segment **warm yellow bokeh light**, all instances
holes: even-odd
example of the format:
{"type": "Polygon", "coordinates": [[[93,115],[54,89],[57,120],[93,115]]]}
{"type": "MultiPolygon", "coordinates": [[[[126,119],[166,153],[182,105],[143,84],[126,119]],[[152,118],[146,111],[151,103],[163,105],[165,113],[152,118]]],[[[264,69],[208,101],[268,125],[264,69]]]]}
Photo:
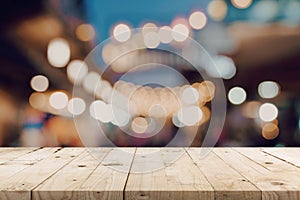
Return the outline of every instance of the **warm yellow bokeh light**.
{"type": "Polygon", "coordinates": [[[245,117],[250,118],[255,118],[259,117],[259,109],[261,105],[261,103],[257,101],[252,101],[245,103],[242,108],[242,113],[245,117]]]}
{"type": "Polygon", "coordinates": [[[155,104],[151,106],[148,112],[149,112],[149,116],[157,118],[163,118],[167,116],[167,112],[165,108],[160,104],[155,104]]]}
{"type": "Polygon", "coordinates": [[[227,4],[222,0],[213,0],[208,4],[207,11],[208,13],[211,18],[216,21],[221,21],[226,17],[228,8],[227,4]]]}
{"type": "Polygon", "coordinates": [[[148,123],[146,119],[143,117],[135,117],[137,118],[133,119],[131,126],[131,129],[136,133],[140,133],[138,134],[145,133],[148,127],[148,123]]]}
{"type": "Polygon", "coordinates": [[[157,32],[158,30],[158,28],[156,24],[152,23],[145,23],[147,24],[143,25],[142,30],[141,30],[143,35],[144,35],[150,32],[157,32]]]}
{"type": "Polygon", "coordinates": [[[88,41],[92,41],[90,40],[94,39],[95,35],[95,31],[92,25],[88,24],[83,24],[79,25],[76,29],[76,35],[78,39],[85,42],[88,41]]]}
{"type": "Polygon", "coordinates": [[[212,82],[208,81],[204,81],[198,85],[196,86],[198,86],[199,96],[199,100],[204,102],[208,102],[212,100],[214,98],[215,90],[215,86],[212,82]]]}
{"type": "Polygon", "coordinates": [[[242,9],[248,8],[252,3],[254,1],[250,0],[231,0],[232,4],[237,8],[242,9]]]}
{"type": "Polygon", "coordinates": [[[32,107],[36,109],[43,110],[44,110],[47,104],[47,97],[46,95],[42,93],[35,92],[31,94],[29,98],[29,102],[32,107]]]}
{"type": "Polygon", "coordinates": [[[262,129],[262,135],[265,139],[270,140],[275,139],[279,134],[279,129],[277,125],[273,123],[268,123],[264,125],[262,129]]]}

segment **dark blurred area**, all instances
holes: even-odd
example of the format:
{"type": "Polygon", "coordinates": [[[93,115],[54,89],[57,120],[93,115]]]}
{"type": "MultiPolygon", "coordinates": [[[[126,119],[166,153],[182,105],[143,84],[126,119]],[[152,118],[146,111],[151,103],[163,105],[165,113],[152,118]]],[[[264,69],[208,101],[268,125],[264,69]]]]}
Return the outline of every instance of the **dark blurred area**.
{"type": "MultiPolygon", "coordinates": [[[[129,3],[119,0],[104,1],[90,0],[31,0],[27,1],[15,0],[2,0],[0,8],[0,96],[0,146],[86,146],[85,140],[90,140],[93,146],[107,146],[102,137],[97,135],[97,129],[79,117],[85,113],[90,113],[91,117],[101,123],[106,137],[116,146],[165,146],[179,130],[183,140],[191,141],[190,146],[201,146],[211,119],[211,101],[201,99],[207,88],[213,87],[185,62],[166,52],[154,49],[158,46],[166,44],[181,49],[183,55],[198,59],[193,50],[185,48],[183,44],[188,36],[202,45],[211,56],[218,70],[204,69],[204,73],[214,78],[223,79],[227,101],[227,112],[224,127],[216,145],[221,146],[300,146],[300,0],[215,0],[195,1],[191,0],[174,2],[170,0],[162,1],[157,0],[148,2],[135,0],[129,3]],[[183,111],[182,117],[187,119],[179,119],[178,104],[172,102],[172,90],[151,85],[144,86],[132,101],[136,103],[137,111],[121,121],[108,117],[110,91],[120,83],[118,91],[126,96],[126,91],[137,87],[132,85],[139,85],[139,78],[145,80],[163,80],[167,86],[179,91],[179,96],[186,100],[188,109],[183,111]],[[143,43],[145,50],[126,55],[117,62],[110,64],[110,69],[100,76],[91,72],[104,69],[94,64],[91,71],[82,66],[90,68],[90,62],[85,65],[83,61],[96,46],[111,36],[116,39],[105,43],[101,56],[104,63],[114,58],[114,54],[123,53],[119,50],[131,44],[143,43]],[[149,61],[162,62],[177,69],[190,82],[191,86],[184,85],[182,80],[158,66],[150,73],[131,73],[125,82],[118,82],[118,78],[125,73],[130,65],[134,65],[133,61],[142,64],[149,61]],[[92,85],[100,79],[104,81],[99,95],[95,94],[95,101],[90,104],[83,98],[73,97],[73,88],[80,83],[83,91],[90,93],[95,90],[92,85]],[[158,110],[152,115],[142,109],[152,104],[146,105],[147,98],[153,101],[165,97],[167,99],[159,103],[159,110],[163,107],[167,114],[164,115],[164,126],[154,133],[162,118],[158,110]],[[86,137],[78,133],[78,128],[87,130],[86,137]],[[144,40],[150,33],[159,39],[144,40]],[[83,124],[76,124],[73,119],[75,114],[83,124]],[[135,28],[142,28],[139,33],[127,31],[135,28]],[[181,36],[172,35],[171,30],[180,32],[181,36]],[[196,90],[196,103],[192,101],[196,90]],[[97,111],[93,115],[92,106],[97,111]]],[[[123,116],[121,110],[118,116],[123,116]]]]}

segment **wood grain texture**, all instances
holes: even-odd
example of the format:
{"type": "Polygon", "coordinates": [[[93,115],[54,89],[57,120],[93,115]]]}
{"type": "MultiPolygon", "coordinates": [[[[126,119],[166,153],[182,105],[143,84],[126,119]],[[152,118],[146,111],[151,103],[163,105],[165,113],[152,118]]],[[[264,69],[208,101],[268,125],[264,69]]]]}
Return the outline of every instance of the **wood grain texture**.
{"type": "Polygon", "coordinates": [[[102,148],[104,149],[94,149],[92,154],[87,150],[62,168],[56,173],[41,184],[33,191],[33,199],[42,199],[46,200],[55,199],[84,199],[84,195],[79,192],[77,192],[81,186],[87,179],[99,164],[106,155],[111,149],[102,148]]]}
{"type": "Polygon", "coordinates": [[[299,156],[300,152],[300,148],[262,148],[262,152],[263,151],[276,157],[292,164],[298,167],[300,167],[300,161],[299,156]]]}
{"type": "Polygon", "coordinates": [[[94,171],[92,174],[81,187],[80,190],[89,191],[85,194],[87,194],[88,199],[99,199],[103,200],[116,199],[124,199],[124,190],[129,173],[133,160],[136,149],[134,148],[115,148],[108,153],[101,163],[94,171]]]}
{"type": "Polygon", "coordinates": [[[138,199],[179,199],[214,199],[213,189],[200,170],[199,171],[183,148],[178,148],[156,149],[160,151],[156,154],[151,154],[155,149],[143,148],[137,149],[131,171],[137,171],[142,173],[130,173],[128,179],[125,190],[125,199],[133,200],[138,199]],[[181,154],[174,164],[167,162],[172,160],[172,156],[177,155],[178,151],[181,151],[181,154]],[[148,171],[149,165],[157,167],[154,171],[148,171]],[[172,153],[173,151],[177,154],[172,153]]]}
{"type": "Polygon", "coordinates": [[[5,180],[1,181],[0,190],[0,199],[11,199],[26,200],[31,199],[31,191],[45,180],[55,173],[56,171],[60,169],[69,162],[74,159],[74,157],[83,152],[84,149],[76,148],[67,148],[63,149],[53,148],[45,148],[32,153],[25,156],[19,161],[26,162],[29,160],[31,163],[33,160],[39,161],[29,167],[22,170],[5,180]],[[35,156],[33,155],[35,152],[35,156]]]}
{"type": "Polygon", "coordinates": [[[215,148],[213,151],[229,165],[234,169],[244,176],[262,191],[262,199],[297,199],[298,192],[300,188],[292,182],[288,183],[286,177],[282,176],[282,173],[277,173],[277,170],[273,171],[268,167],[274,164],[272,163],[277,161],[269,157],[265,155],[262,155],[259,149],[252,148],[252,150],[256,156],[254,157],[248,157],[241,152],[247,152],[251,149],[244,148],[240,149],[222,148],[215,148]],[[296,189],[298,188],[295,193],[292,188],[296,189]]]}
{"type": "MultiPolygon", "coordinates": [[[[11,157],[9,152],[6,152],[5,157],[6,162],[1,163],[0,166],[0,178],[1,180],[0,185],[6,180],[15,174],[23,170],[24,169],[29,167],[33,165],[42,159],[45,158],[51,154],[59,148],[51,148],[53,149],[47,148],[42,148],[44,149],[38,148],[34,149],[32,148],[25,149],[25,148],[16,149],[18,148],[14,148],[9,150],[11,150],[11,157]],[[41,156],[42,153],[45,156],[41,156]]],[[[3,157],[1,158],[4,158],[4,154],[3,157]]]]}
{"type": "Polygon", "coordinates": [[[202,148],[89,148],[0,148],[0,199],[15,200],[26,200],[31,199],[38,200],[59,199],[63,200],[72,199],[116,199],[137,200],[168,199],[172,200],[183,199],[257,199],[270,200],[300,199],[300,148],[216,148],[210,149],[202,148]],[[209,152],[206,156],[200,157],[200,150],[205,150],[209,152]]]}
{"type": "MultiPolygon", "coordinates": [[[[268,172],[261,173],[265,176],[269,176],[264,180],[266,180],[265,184],[270,185],[276,188],[269,189],[269,193],[263,193],[263,199],[278,199],[276,198],[283,199],[300,199],[300,172],[298,168],[294,166],[264,152],[259,148],[236,148],[235,151],[239,152],[248,158],[257,163],[268,171],[268,172]]],[[[266,186],[263,187],[266,188],[266,186]]]]}
{"type": "Polygon", "coordinates": [[[215,199],[234,199],[238,200],[241,199],[261,199],[261,191],[252,183],[248,180],[242,175],[226,163],[219,157],[215,153],[211,152],[204,157],[200,159],[200,150],[197,148],[189,148],[188,152],[201,171],[203,172],[215,191],[215,199]]]}
{"type": "Polygon", "coordinates": [[[24,155],[31,152],[40,149],[38,148],[0,148],[0,164],[1,164],[10,160],[12,160],[16,158],[24,155]]]}

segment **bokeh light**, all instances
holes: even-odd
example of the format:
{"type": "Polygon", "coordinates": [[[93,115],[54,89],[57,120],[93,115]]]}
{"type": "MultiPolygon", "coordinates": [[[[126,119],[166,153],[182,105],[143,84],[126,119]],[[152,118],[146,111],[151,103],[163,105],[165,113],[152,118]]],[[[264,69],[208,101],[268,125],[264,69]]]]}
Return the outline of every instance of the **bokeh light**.
{"type": "Polygon", "coordinates": [[[252,4],[253,0],[231,0],[231,2],[236,8],[243,9],[247,8],[252,4]]]}
{"type": "Polygon", "coordinates": [[[202,110],[197,106],[187,106],[189,107],[184,107],[179,110],[177,116],[178,120],[183,124],[186,126],[191,126],[195,125],[202,119],[203,115],[202,110]]]}
{"type": "Polygon", "coordinates": [[[32,89],[38,92],[43,92],[47,90],[49,86],[49,82],[48,78],[42,75],[37,75],[35,76],[31,79],[30,84],[32,89]]]}
{"type": "Polygon", "coordinates": [[[261,82],[258,87],[258,92],[261,97],[264,98],[268,99],[273,98],[277,96],[279,94],[280,90],[279,84],[273,81],[263,81],[265,82],[261,82]]]}
{"type": "Polygon", "coordinates": [[[97,83],[99,84],[96,84],[95,93],[96,97],[101,98],[105,101],[108,102],[111,97],[111,95],[113,91],[113,89],[110,83],[111,82],[109,82],[105,80],[102,80],[97,83]]]}
{"type": "Polygon", "coordinates": [[[29,98],[29,102],[32,107],[39,110],[45,110],[47,103],[47,96],[45,94],[37,92],[35,92],[31,94],[29,98]]]}
{"type": "Polygon", "coordinates": [[[130,121],[130,117],[129,113],[120,108],[116,107],[118,106],[114,106],[112,107],[113,115],[112,124],[113,124],[120,127],[126,126],[129,122],[130,121]]]}
{"type": "Polygon", "coordinates": [[[221,21],[226,17],[228,8],[227,4],[222,0],[212,0],[208,5],[207,10],[208,14],[213,20],[217,21],[221,21]]]}
{"type": "Polygon", "coordinates": [[[141,31],[142,31],[142,35],[145,36],[147,33],[152,32],[157,32],[158,30],[158,28],[156,24],[150,22],[145,24],[144,24],[141,31]]]}
{"type": "Polygon", "coordinates": [[[75,98],[77,97],[70,99],[68,103],[68,107],[67,108],[70,113],[74,115],[78,115],[82,114],[85,110],[86,109],[86,105],[84,100],[80,98],[75,98]]]}
{"type": "Polygon", "coordinates": [[[95,36],[95,31],[92,25],[88,24],[83,24],[79,25],[76,29],[76,35],[78,39],[84,42],[93,40],[95,36]]]}
{"type": "Polygon", "coordinates": [[[84,61],[78,60],[74,60],[70,62],[67,67],[67,75],[69,79],[72,83],[80,83],[86,75],[88,72],[88,67],[84,61]]]}
{"type": "Polygon", "coordinates": [[[83,87],[86,91],[90,93],[94,93],[96,89],[98,84],[100,84],[101,79],[100,75],[96,72],[92,72],[94,71],[90,72],[84,77],[83,82],[83,87]]]}
{"type": "Polygon", "coordinates": [[[64,92],[58,91],[56,92],[54,92],[50,95],[49,100],[50,106],[54,108],[55,109],[62,109],[66,107],[68,103],[68,97],[64,92]]]}
{"type": "Polygon", "coordinates": [[[262,131],[262,135],[265,139],[270,140],[272,140],[276,138],[279,134],[279,129],[277,125],[273,123],[265,123],[267,124],[263,125],[262,131]]]}
{"type": "Polygon", "coordinates": [[[215,90],[215,86],[213,82],[209,81],[205,81],[201,82],[198,86],[199,95],[199,99],[204,102],[208,102],[212,100],[214,97],[215,90]]]}
{"type": "Polygon", "coordinates": [[[265,103],[261,105],[259,111],[259,116],[261,120],[268,122],[272,121],[276,119],[278,115],[278,111],[277,107],[273,104],[269,103],[265,103]]]}
{"type": "MultiPolygon", "coordinates": [[[[50,10],[55,9],[62,15],[59,19],[53,12],[38,12],[27,18],[7,20],[2,38],[4,53],[2,60],[4,64],[0,93],[5,101],[6,96],[1,93],[8,93],[7,101],[16,104],[12,110],[19,110],[24,116],[14,118],[16,123],[23,129],[31,126],[37,114],[40,131],[49,128],[49,121],[56,117],[61,120],[75,118],[80,126],[89,125],[91,136],[100,128],[116,146],[153,146],[166,145],[179,132],[184,140],[192,136],[191,131],[197,129],[195,138],[190,146],[201,146],[206,132],[210,130],[217,111],[225,111],[229,114],[224,122],[224,132],[229,132],[220,138],[216,146],[241,145],[263,145],[274,146],[279,143],[288,146],[299,144],[300,138],[298,123],[300,110],[297,89],[297,50],[296,37],[300,22],[300,0],[281,1],[277,0],[211,0],[205,1],[176,3],[172,2],[150,2],[151,6],[144,4],[134,3],[126,9],[120,6],[85,1],[78,3],[48,5],[50,10]],[[178,72],[178,76],[173,76],[159,66],[160,63],[178,72]],[[272,140],[278,136],[280,130],[284,134],[276,141],[264,141],[261,137],[272,140]],[[135,139],[134,138],[149,136],[147,140],[135,139]],[[153,5],[157,10],[150,9],[153,5]],[[27,109],[33,110],[28,114],[27,109]],[[127,132],[132,134],[128,137],[127,132]]],[[[0,144],[11,145],[19,144],[18,140],[1,142],[9,138],[0,132],[0,144]]],[[[97,146],[105,146],[108,141],[94,136],[97,146]]],[[[56,145],[70,145],[64,142],[56,145]]],[[[2,118],[7,118],[3,113],[2,118]]]]}
{"type": "Polygon", "coordinates": [[[234,77],[236,73],[236,67],[232,59],[228,57],[224,56],[214,56],[213,59],[215,66],[205,68],[208,74],[209,75],[213,77],[226,79],[230,79],[234,77]]]}
{"type": "Polygon", "coordinates": [[[152,49],[158,47],[160,43],[160,39],[158,33],[154,32],[150,31],[152,32],[149,32],[145,33],[144,38],[143,36],[144,43],[147,48],[151,48],[152,49]]]}
{"type": "Polygon", "coordinates": [[[179,120],[177,115],[173,115],[172,118],[172,122],[174,125],[175,126],[179,128],[186,126],[179,120]]]}
{"type": "Polygon", "coordinates": [[[252,101],[245,103],[242,108],[242,113],[245,117],[250,118],[258,118],[259,116],[259,109],[261,105],[262,104],[258,101],[252,101]]]}
{"type": "Polygon", "coordinates": [[[171,42],[172,42],[173,38],[172,37],[172,28],[168,26],[164,26],[160,28],[158,32],[161,44],[162,43],[163,43],[167,44],[171,42]]]}
{"type": "Polygon", "coordinates": [[[70,59],[71,53],[70,46],[66,39],[60,38],[54,38],[56,39],[51,40],[48,45],[47,54],[48,61],[52,66],[60,68],[66,66],[70,59]]]}
{"type": "Polygon", "coordinates": [[[131,31],[128,25],[124,24],[118,24],[114,27],[113,31],[113,35],[116,40],[120,42],[125,42],[129,39],[131,35],[131,31]]]}
{"type": "Polygon", "coordinates": [[[137,117],[135,118],[134,118],[131,124],[131,128],[134,132],[139,134],[144,133],[145,133],[148,128],[148,121],[143,117],[137,117]]]}
{"type": "Polygon", "coordinates": [[[187,26],[183,24],[179,24],[181,23],[177,24],[172,28],[172,36],[174,40],[178,42],[182,42],[186,40],[189,36],[189,30],[187,26]]]}
{"type": "Polygon", "coordinates": [[[203,12],[197,11],[193,13],[192,13],[189,18],[189,22],[190,26],[194,29],[199,30],[205,27],[206,23],[207,23],[207,19],[205,14],[203,12]]]}
{"type": "Polygon", "coordinates": [[[194,88],[190,86],[188,86],[184,88],[181,95],[182,101],[187,104],[192,104],[196,103],[199,99],[199,94],[198,90],[197,90],[194,88]]]}
{"type": "Polygon", "coordinates": [[[160,104],[155,104],[151,106],[148,112],[149,112],[149,116],[156,118],[162,118],[166,117],[167,113],[165,108],[160,104]]]}
{"type": "Polygon", "coordinates": [[[93,102],[92,103],[90,106],[90,115],[95,119],[100,121],[104,123],[107,123],[113,120],[113,114],[111,105],[107,104],[104,102],[100,100],[97,100],[93,102]]]}
{"type": "Polygon", "coordinates": [[[228,99],[232,104],[237,105],[241,104],[245,101],[247,96],[246,92],[243,88],[239,87],[234,87],[230,89],[228,93],[228,99]]]}

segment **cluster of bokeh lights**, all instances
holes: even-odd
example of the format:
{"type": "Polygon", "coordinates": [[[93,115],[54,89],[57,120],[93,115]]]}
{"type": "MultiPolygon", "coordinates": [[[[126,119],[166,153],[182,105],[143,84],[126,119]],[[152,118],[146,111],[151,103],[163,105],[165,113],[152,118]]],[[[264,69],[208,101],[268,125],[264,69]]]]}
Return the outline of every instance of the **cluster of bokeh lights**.
{"type": "MultiPolygon", "coordinates": [[[[229,90],[228,95],[228,101],[234,105],[242,105],[242,113],[245,117],[255,119],[259,118],[261,122],[262,136],[266,139],[271,140],[276,138],[279,134],[279,129],[277,121],[278,113],[278,108],[272,103],[267,102],[263,103],[259,101],[253,101],[245,102],[247,98],[247,94],[245,90],[241,87],[234,87],[229,90]]],[[[257,92],[262,99],[272,99],[278,96],[280,92],[280,88],[279,84],[273,81],[262,81],[258,86],[257,92]]]]}
{"type": "MultiPolygon", "coordinates": [[[[49,43],[47,49],[47,58],[50,65],[57,68],[66,68],[66,76],[72,84],[82,87],[86,92],[95,96],[95,100],[89,105],[83,98],[73,97],[65,90],[49,91],[50,82],[46,76],[42,75],[33,76],[30,82],[31,87],[34,91],[28,100],[31,106],[37,109],[55,114],[67,116],[78,115],[88,112],[92,118],[103,123],[111,123],[120,127],[128,126],[135,133],[140,134],[148,132],[153,123],[152,118],[170,118],[176,127],[191,126],[199,126],[210,118],[210,110],[205,104],[210,102],[214,98],[215,87],[212,82],[206,81],[174,88],[152,88],[119,81],[113,84],[106,80],[96,71],[89,71],[89,67],[83,60],[77,59],[71,60],[71,46],[65,38],[53,38],[49,43]],[[124,108],[113,105],[114,98],[118,99],[121,106],[128,102],[128,106],[124,108]]],[[[114,41],[106,45],[101,52],[104,62],[108,64],[130,45],[140,41],[146,49],[155,49],[162,44],[168,44],[183,47],[188,38],[198,31],[204,29],[208,22],[209,18],[215,21],[222,21],[227,16],[228,4],[222,0],[213,0],[208,3],[206,11],[200,10],[194,10],[187,18],[181,17],[176,18],[168,25],[159,26],[153,22],[148,22],[144,24],[138,33],[133,33],[130,24],[123,22],[115,24],[110,31],[114,41]]],[[[246,118],[260,119],[263,137],[267,139],[275,139],[279,133],[278,122],[276,122],[278,115],[278,108],[271,101],[279,95],[281,91],[280,84],[272,80],[261,81],[257,88],[257,93],[261,101],[247,101],[247,90],[240,86],[235,86],[229,89],[227,97],[229,102],[234,106],[241,106],[242,113],[246,118]]],[[[237,71],[234,62],[228,57],[219,55],[212,58],[216,68],[205,68],[206,73],[211,77],[226,79],[230,79],[234,77],[237,71]]],[[[92,42],[97,34],[91,24],[80,24],[75,31],[76,38],[83,42],[92,42]]],[[[231,4],[237,9],[246,9],[252,5],[253,0],[231,0],[231,4]]],[[[116,66],[110,65],[116,73],[124,73],[130,69],[120,57],[120,61],[116,61],[116,66]]],[[[189,54],[189,52],[183,48],[182,53],[189,54]]],[[[132,58],[137,55],[131,54],[132,58]]]]}
{"type": "MultiPolygon", "coordinates": [[[[102,78],[100,74],[96,71],[90,70],[88,66],[83,60],[75,59],[70,61],[71,51],[70,46],[66,40],[62,38],[57,38],[50,41],[48,46],[47,55],[48,61],[53,67],[60,68],[66,67],[66,75],[70,82],[77,86],[81,87],[89,94],[96,98],[89,106],[83,98],[73,97],[66,91],[62,90],[52,91],[48,91],[50,82],[46,76],[41,75],[37,75],[33,77],[30,83],[32,88],[35,92],[30,96],[29,101],[32,107],[43,111],[65,116],[72,116],[81,115],[85,112],[89,112],[90,116],[94,119],[102,123],[110,123],[120,127],[127,127],[137,134],[144,133],[156,127],[154,119],[165,120],[169,117],[174,125],[179,127],[188,126],[199,126],[208,120],[210,116],[210,109],[204,105],[214,98],[215,87],[213,83],[208,81],[173,88],[163,87],[152,88],[147,86],[142,86],[122,81],[118,81],[113,84],[102,78]],[[116,104],[112,103],[116,98],[119,102],[116,104]],[[119,106],[128,104],[128,107],[119,106]]],[[[183,24],[176,24],[172,28],[168,26],[158,27],[152,23],[147,23],[141,31],[145,48],[155,48],[161,43],[168,43],[172,41],[180,42],[185,40],[189,35],[189,28],[183,24]]],[[[114,39],[118,42],[125,43],[132,35],[130,28],[125,24],[119,24],[113,28],[114,39]]],[[[87,41],[94,36],[93,31],[89,30],[83,32],[82,27],[90,28],[90,26],[85,25],[77,28],[76,33],[81,41],[87,41]]],[[[199,16],[199,12],[195,12],[195,15],[191,16],[191,23],[198,17],[206,19],[204,15],[199,16]]],[[[201,28],[196,24],[194,24],[197,29],[201,28]]]]}

